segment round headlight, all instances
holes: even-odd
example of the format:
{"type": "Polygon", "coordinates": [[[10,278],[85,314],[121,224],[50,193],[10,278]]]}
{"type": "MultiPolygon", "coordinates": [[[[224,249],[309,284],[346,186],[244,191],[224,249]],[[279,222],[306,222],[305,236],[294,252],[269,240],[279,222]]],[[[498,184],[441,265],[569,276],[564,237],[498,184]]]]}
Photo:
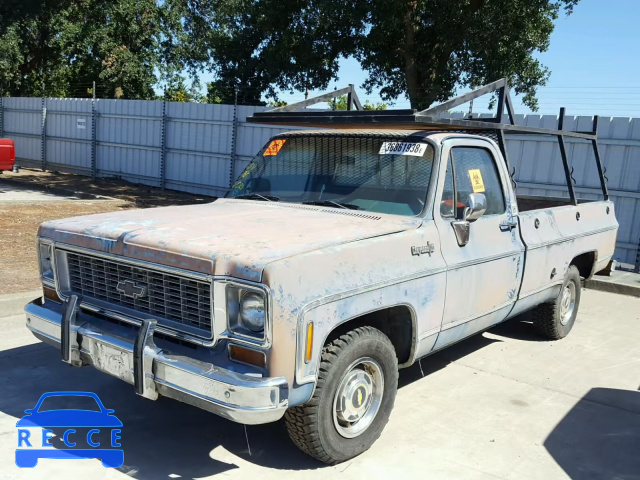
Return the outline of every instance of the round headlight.
{"type": "Polygon", "coordinates": [[[240,301],[240,316],[243,326],[255,332],[258,332],[264,329],[265,321],[265,304],[264,299],[260,294],[253,292],[244,292],[240,301]]]}

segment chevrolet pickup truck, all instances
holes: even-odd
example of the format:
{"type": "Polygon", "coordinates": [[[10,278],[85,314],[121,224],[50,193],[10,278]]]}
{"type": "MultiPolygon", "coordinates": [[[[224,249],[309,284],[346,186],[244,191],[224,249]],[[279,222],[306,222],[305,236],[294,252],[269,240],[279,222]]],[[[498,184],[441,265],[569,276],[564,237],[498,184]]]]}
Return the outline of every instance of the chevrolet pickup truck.
{"type": "MultiPolygon", "coordinates": [[[[448,129],[429,120],[437,129],[424,129],[418,117],[415,128],[300,130],[274,136],[248,165],[226,196],[209,204],[101,214],[46,222],[39,228],[38,247],[44,295],[26,306],[27,327],[40,339],[60,349],[63,361],[76,366],[89,365],[134,385],[136,393],[154,401],[161,394],[244,424],[260,424],[284,419],[292,441],[306,453],[331,465],[365,452],[380,435],[387,422],[396,396],[398,369],[531,309],[539,333],[553,340],[564,338],[574,327],[580,303],[581,280],[606,267],[613,255],[618,225],[611,200],[592,201],[569,198],[517,197],[499,139],[480,130],[448,129]]],[[[460,126],[476,128],[480,121],[461,122],[460,126]]]]}

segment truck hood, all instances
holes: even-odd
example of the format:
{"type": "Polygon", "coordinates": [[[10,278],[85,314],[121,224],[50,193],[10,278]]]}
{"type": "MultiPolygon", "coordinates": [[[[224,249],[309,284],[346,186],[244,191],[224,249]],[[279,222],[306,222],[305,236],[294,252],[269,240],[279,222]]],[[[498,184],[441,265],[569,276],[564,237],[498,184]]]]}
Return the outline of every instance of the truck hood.
{"type": "Polygon", "coordinates": [[[416,228],[422,223],[419,218],[295,204],[227,199],[220,199],[210,204],[137,210],[85,216],[46,222],[40,226],[39,236],[64,244],[208,274],[229,276],[260,282],[264,268],[267,264],[284,258],[322,248],[416,228]]]}

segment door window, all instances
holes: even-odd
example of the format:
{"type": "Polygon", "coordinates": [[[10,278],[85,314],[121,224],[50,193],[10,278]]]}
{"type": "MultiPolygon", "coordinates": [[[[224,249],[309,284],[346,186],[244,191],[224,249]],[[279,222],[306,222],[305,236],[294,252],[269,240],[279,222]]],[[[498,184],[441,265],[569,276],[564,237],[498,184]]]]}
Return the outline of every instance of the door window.
{"type": "Polygon", "coordinates": [[[504,194],[494,159],[490,153],[485,149],[477,147],[454,147],[449,155],[441,204],[441,216],[460,219],[467,203],[468,195],[472,193],[481,193],[485,195],[487,204],[487,209],[484,215],[496,215],[503,214],[506,210],[504,194]]]}

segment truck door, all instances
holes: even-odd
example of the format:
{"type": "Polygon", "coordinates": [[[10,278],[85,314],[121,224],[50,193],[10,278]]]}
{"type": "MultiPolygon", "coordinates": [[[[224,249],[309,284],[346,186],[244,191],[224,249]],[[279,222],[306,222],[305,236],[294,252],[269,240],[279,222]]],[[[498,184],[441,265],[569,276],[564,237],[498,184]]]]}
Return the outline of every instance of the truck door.
{"type": "Polygon", "coordinates": [[[523,272],[524,252],[512,203],[513,193],[506,167],[493,143],[479,139],[452,139],[443,141],[440,175],[434,211],[434,219],[439,232],[442,253],[447,266],[446,300],[441,332],[436,343],[435,349],[454,342],[504,320],[515,303],[523,272]],[[483,194],[486,200],[486,209],[482,217],[468,223],[468,240],[465,244],[456,233],[454,226],[467,225],[462,221],[469,196],[474,193],[483,194]]]}

